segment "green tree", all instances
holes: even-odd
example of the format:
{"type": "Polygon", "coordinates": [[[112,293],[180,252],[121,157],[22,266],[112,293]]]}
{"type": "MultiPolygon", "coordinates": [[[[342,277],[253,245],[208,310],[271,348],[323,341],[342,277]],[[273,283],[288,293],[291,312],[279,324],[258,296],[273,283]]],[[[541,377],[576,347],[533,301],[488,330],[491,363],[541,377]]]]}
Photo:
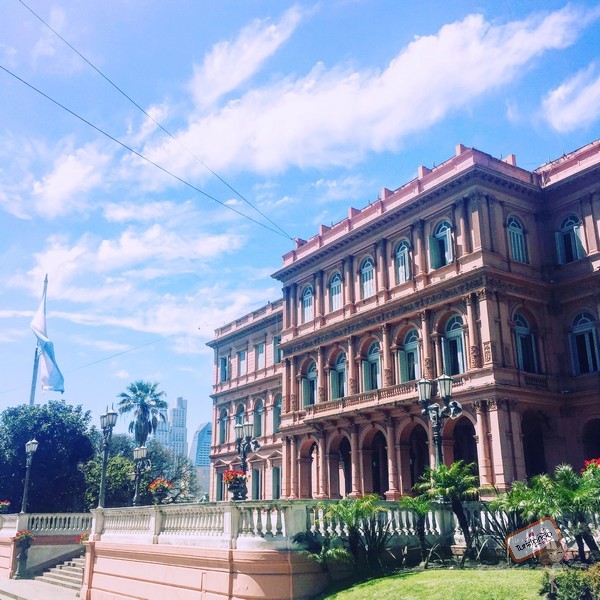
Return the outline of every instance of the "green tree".
{"type": "Polygon", "coordinates": [[[28,512],[68,512],[84,510],[86,485],[84,475],[79,467],[93,456],[94,450],[92,436],[89,430],[90,416],[89,411],[84,412],[81,406],[72,406],[63,401],[50,401],[44,405],[24,405],[8,408],[0,414],[0,498],[10,499],[12,509],[16,512],[21,507],[25,472],[25,443],[35,437],[39,443],[37,451],[33,457],[28,496],[28,512]]]}
{"type": "Polygon", "coordinates": [[[421,559],[421,563],[426,569],[428,564],[426,537],[425,536],[425,525],[426,519],[432,507],[432,501],[428,496],[422,495],[413,497],[409,496],[405,496],[400,499],[399,504],[400,508],[411,512],[415,519],[415,523],[420,546],[421,559]]]}
{"type": "Polygon", "coordinates": [[[356,564],[360,564],[361,554],[366,558],[367,566],[371,568],[381,566],[381,558],[391,536],[390,529],[390,521],[382,518],[385,511],[379,504],[379,496],[375,494],[368,494],[358,499],[345,498],[336,502],[322,502],[317,505],[318,509],[323,511],[323,518],[334,525],[339,524],[343,525],[346,532],[345,540],[356,564]]]}
{"type": "Polygon", "coordinates": [[[460,565],[464,565],[464,561],[471,552],[473,541],[473,537],[469,527],[463,503],[464,501],[477,498],[479,491],[479,479],[474,473],[474,463],[466,464],[460,460],[453,463],[450,467],[442,465],[435,469],[427,468],[414,488],[418,492],[426,495],[433,499],[440,499],[449,502],[465,538],[466,549],[460,565]]]}
{"type": "Polygon", "coordinates": [[[506,510],[518,511],[524,520],[530,522],[547,516],[553,518],[564,528],[569,528],[575,538],[581,560],[585,561],[585,543],[596,557],[599,553],[598,546],[590,530],[590,515],[600,510],[600,466],[594,464],[589,466],[580,474],[575,472],[569,464],[558,465],[553,474],[542,474],[532,477],[528,483],[515,482],[511,490],[500,496],[497,502],[498,506],[506,510]]]}
{"type": "Polygon", "coordinates": [[[134,434],[135,441],[138,446],[142,446],[146,444],[148,436],[156,431],[159,420],[166,420],[163,411],[169,406],[163,398],[164,392],[158,390],[158,382],[152,383],[139,380],[130,384],[127,388],[128,392],[123,392],[117,396],[121,399],[118,404],[119,414],[133,413],[133,418],[129,424],[129,432],[134,434]]]}
{"type": "MultiPolygon", "coordinates": [[[[109,458],[107,465],[105,504],[106,508],[127,506],[131,504],[133,496],[133,483],[130,476],[134,469],[132,461],[120,454],[109,458]]],[[[102,460],[99,456],[85,464],[82,468],[85,478],[86,485],[85,500],[85,509],[90,510],[98,506],[99,489],[101,474],[102,460]]]]}

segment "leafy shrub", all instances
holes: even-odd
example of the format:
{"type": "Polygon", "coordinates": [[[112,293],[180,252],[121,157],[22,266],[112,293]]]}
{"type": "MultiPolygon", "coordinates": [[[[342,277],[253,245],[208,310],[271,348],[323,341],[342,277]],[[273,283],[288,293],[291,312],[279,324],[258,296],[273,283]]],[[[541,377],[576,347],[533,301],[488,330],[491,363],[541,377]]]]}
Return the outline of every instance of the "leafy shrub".
{"type": "Polygon", "coordinates": [[[600,563],[596,563],[590,567],[586,573],[588,584],[590,589],[591,597],[595,600],[600,600],[600,563]]]}
{"type": "Polygon", "coordinates": [[[587,572],[577,569],[568,568],[557,571],[552,571],[549,569],[544,572],[540,594],[545,597],[554,600],[592,600],[587,572]],[[551,583],[553,577],[555,586],[554,589],[551,583]]]}

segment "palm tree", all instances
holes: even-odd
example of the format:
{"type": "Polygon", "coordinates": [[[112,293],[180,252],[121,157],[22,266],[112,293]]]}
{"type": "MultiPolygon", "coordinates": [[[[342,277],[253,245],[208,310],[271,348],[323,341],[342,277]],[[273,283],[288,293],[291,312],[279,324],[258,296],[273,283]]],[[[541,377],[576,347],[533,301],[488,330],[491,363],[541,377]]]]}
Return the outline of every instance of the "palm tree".
{"type": "Polygon", "coordinates": [[[128,393],[124,392],[118,395],[120,399],[118,406],[120,415],[133,412],[133,418],[129,424],[128,431],[133,433],[137,446],[144,446],[149,435],[156,431],[159,420],[165,421],[164,411],[168,406],[167,402],[161,398],[166,394],[162,391],[158,391],[158,383],[152,383],[139,380],[132,383],[127,387],[128,393]]]}
{"type": "Polygon", "coordinates": [[[449,467],[442,465],[435,469],[427,468],[414,489],[420,493],[429,495],[433,499],[439,498],[449,502],[465,538],[466,549],[461,562],[462,566],[467,555],[471,550],[473,539],[463,505],[464,501],[477,498],[479,491],[479,478],[474,473],[474,463],[466,464],[461,460],[455,462],[449,467]]]}
{"type": "Polygon", "coordinates": [[[528,484],[515,482],[511,490],[499,499],[501,508],[517,510],[525,520],[532,521],[545,517],[552,517],[565,528],[569,527],[575,538],[581,560],[585,561],[585,542],[593,554],[598,553],[598,546],[589,528],[590,515],[596,512],[600,505],[600,470],[588,467],[581,475],[575,472],[569,464],[558,465],[553,475],[545,473],[532,477],[528,484]]]}
{"type": "Polygon", "coordinates": [[[432,500],[427,496],[422,495],[418,496],[405,496],[400,499],[399,504],[400,508],[409,511],[415,519],[415,524],[419,540],[421,556],[421,565],[426,569],[428,565],[427,548],[425,533],[425,525],[427,517],[432,508],[432,500]]]}

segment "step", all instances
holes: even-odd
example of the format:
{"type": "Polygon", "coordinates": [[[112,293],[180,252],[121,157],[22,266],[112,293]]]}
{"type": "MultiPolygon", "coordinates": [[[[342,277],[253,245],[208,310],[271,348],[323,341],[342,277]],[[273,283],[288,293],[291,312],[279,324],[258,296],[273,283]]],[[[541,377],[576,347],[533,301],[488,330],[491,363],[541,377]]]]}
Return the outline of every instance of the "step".
{"type": "Polygon", "coordinates": [[[83,579],[82,575],[78,573],[67,573],[59,571],[47,571],[37,577],[45,577],[49,579],[77,582],[81,583],[83,579]]]}
{"type": "Polygon", "coordinates": [[[35,580],[50,584],[75,590],[81,589],[82,585],[82,579],[77,577],[73,578],[69,577],[54,576],[53,574],[49,573],[45,573],[44,575],[35,577],[35,580]]]}
{"type": "Polygon", "coordinates": [[[76,566],[65,565],[61,565],[50,569],[50,572],[56,572],[67,573],[77,575],[83,577],[83,568],[76,566]]]}

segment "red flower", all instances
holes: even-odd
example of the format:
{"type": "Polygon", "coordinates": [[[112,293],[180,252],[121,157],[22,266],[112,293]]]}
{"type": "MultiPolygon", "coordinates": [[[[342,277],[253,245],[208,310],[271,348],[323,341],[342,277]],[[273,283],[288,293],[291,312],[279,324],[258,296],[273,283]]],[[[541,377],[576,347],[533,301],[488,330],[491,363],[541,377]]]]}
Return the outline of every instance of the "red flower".
{"type": "Polygon", "coordinates": [[[228,485],[236,481],[241,480],[245,478],[245,474],[241,471],[237,471],[230,469],[224,472],[223,479],[224,483],[228,485]]]}

